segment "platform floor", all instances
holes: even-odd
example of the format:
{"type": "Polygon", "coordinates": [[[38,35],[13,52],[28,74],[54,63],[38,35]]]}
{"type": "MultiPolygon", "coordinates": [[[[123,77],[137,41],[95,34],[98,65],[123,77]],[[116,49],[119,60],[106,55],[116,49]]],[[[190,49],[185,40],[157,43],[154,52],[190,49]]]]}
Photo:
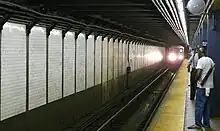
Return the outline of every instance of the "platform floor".
{"type": "Polygon", "coordinates": [[[183,131],[184,127],[184,121],[185,101],[185,93],[187,85],[187,68],[186,70],[187,65],[187,61],[184,61],[182,65],[177,73],[176,77],[171,86],[168,92],[160,106],[148,129],[148,131],[183,131]]]}
{"type": "MultiPolygon", "coordinates": [[[[193,122],[194,124],[194,119],[195,107],[195,103],[194,101],[190,101],[190,87],[187,88],[186,96],[187,100],[186,98],[186,104],[185,119],[185,126],[184,131],[199,131],[197,130],[187,129],[188,126],[192,125],[193,122]]],[[[214,118],[212,119],[211,120],[211,125],[212,129],[210,130],[206,130],[209,131],[220,131],[220,118],[214,118]]],[[[205,129],[202,130],[205,131],[205,129]]]]}
{"type": "MultiPolygon", "coordinates": [[[[177,73],[177,75],[170,88],[168,92],[155,115],[147,131],[201,131],[199,130],[188,130],[187,127],[192,124],[194,123],[194,104],[193,102],[189,100],[189,89],[188,85],[189,83],[188,78],[189,76],[187,72],[187,61],[185,60],[177,73]]],[[[212,131],[220,131],[220,119],[216,118],[211,120],[212,126],[212,131]]]]}

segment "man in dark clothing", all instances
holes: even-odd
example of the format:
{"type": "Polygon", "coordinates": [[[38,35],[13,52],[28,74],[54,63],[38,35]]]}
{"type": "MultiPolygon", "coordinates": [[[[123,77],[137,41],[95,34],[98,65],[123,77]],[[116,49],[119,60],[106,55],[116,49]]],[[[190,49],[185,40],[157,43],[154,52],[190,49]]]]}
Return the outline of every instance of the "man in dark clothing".
{"type": "Polygon", "coordinates": [[[190,58],[188,62],[188,68],[191,68],[190,75],[190,100],[194,100],[195,98],[196,87],[196,83],[195,79],[196,69],[197,64],[199,57],[198,59],[198,54],[196,50],[194,48],[194,50],[191,57],[190,58]]]}
{"type": "Polygon", "coordinates": [[[211,58],[206,55],[206,51],[204,48],[200,48],[199,51],[199,58],[198,63],[196,69],[196,75],[195,79],[197,82],[196,100],[195,105],[195,124],[191,126],[188,127],[188,129],[200,129],[203,127],[210,129],[211,129],[210,122],[210,99],[211,91],[214,87],[214,81],[213,83],[214,75],[215,64],[214,62],[211,58]]]}

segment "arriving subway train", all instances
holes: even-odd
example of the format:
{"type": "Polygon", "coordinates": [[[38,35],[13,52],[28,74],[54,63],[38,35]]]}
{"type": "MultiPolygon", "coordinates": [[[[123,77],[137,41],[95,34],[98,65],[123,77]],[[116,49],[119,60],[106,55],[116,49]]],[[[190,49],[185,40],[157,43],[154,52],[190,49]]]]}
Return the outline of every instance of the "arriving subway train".
{"type": "Polygon", "coordinates": [[[171,70],[172,69],[178,68],[184,59],[184,47],[180,46],[173,46],[169,48],[168,51],[167,59],[167,63],[171,70]]]}

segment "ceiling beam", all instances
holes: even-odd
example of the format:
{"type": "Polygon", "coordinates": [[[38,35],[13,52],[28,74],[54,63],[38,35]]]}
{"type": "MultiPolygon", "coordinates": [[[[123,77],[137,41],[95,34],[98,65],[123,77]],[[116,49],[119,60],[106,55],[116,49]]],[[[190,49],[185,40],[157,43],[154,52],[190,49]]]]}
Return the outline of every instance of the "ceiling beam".
{"type": "Polygon", "coordinates": [[[79,12],[81,11],[73,12],[69,12],[72,10],[60,10],[63,12],[68,12],[72,14],[73,15],[78,16],[80,15],[85,16],[89,15],[104,16],[108,17],[109,16],[136,16],[140,15],[142,16],[151,15],[153,18],[153,15],[158,16],[162,15],[158,12],[156,11],[152,11],[146,12],[148,11],[143,12],[139,11],[140,12],[136,11],[137,12],[133,11],[116,11],[118,12],[114,11],[103,11],[105,12],[101,11],[97,12],[92,11],[88,11],[82,12],[84,11],[79,12]]]}
{"type": "Polygon", "coordinates": [[[148,5],[144,4],[122,4],[118,3],[120,4],[62,4],[56,6],[58,7],[145,7],[148,5]]]}
{"type": "Polygon", "coordinates": [[[148,13],[142,15],[140,14],[135,14],[137,15],[131,14],[104,14],[101,16],[106,17],[117,16],[121,18],[131,18],[129,17],[136,18],[147,18],[145,17],[152,18],[158,18],[162,19],[160,15],[155,15],[157,14],[153,15],[155,14],[146,14],[148,13]]]}
{"type": "Polygon", "coordinates": [[[75,9],[71,9],[72,12],[92,12],[90,11],[95,12],[157,12],[157,11],[145,9],[131,9],[127,10],[123,9],[96,9],[92,10],[88,9],[77,9],[79,10],[75,9]]]}
{"type": "Polygon", "coordinates": [[[54,9],[57,10],[55,9],[61,10],[59,9],[64,9],[79,10],[81,11],[86,10],[95,10],[93,11],[99,10],[97,11],[101,10],[105,10],[103,11],[108,10],[129,10],[127,11],[134,10],[134,11],[137,10],[146,11],[150,10],[150,11],[154,9],[151,9],[151,7],[142,8],[132,7],[121,6],[120,8],[120,6],[114,7],[108,6],[110,7],[106,6],[96,6],[98,7],[92,6],[81,6],[83,7],[79,6],[61,6],[57,5],[55,6],[50,6],[46,8],[54,9]]]}

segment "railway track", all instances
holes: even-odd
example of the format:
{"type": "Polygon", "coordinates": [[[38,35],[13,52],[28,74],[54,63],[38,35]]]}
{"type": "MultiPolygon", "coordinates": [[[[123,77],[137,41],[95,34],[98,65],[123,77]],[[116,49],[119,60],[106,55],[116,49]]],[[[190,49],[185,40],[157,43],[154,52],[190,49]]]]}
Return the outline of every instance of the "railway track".
{"type": "Polygon", "coordinates": [[[164,69],[159,71],[144,84],[140,85],[140,87],[126,92],[122,95],[117,98],[114,102],[110,103],[104,107],[91,114],[87,119],[66,131],[136,131],[134,130],[141,131],[146,131],[147,128],[159,104],[162,100],[168,89],[175,75],[175,73],[170,72],[169,69],[164,69]]]}

